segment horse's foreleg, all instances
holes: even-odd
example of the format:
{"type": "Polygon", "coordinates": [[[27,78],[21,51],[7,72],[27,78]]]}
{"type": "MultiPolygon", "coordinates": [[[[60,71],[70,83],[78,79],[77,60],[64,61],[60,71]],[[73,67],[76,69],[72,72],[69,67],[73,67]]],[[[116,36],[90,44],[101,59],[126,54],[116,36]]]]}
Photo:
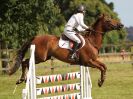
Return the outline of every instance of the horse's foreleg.
{"type": "Polygon", "coordinates": [[[94,61],[96,62],[100,65],[105,69],[106,72],[107,68],[105,64],[97,60],[94,61]]]}
{"type": "Polygon", "coordinates": [[[91,59],[88,63],[89,66],[94,67],[100,70],[101,72],[101,77],[98,81],[98,86],[101,87],[102,86],[105,79],[106,72],[106,68],[105,70],[106,66],[98,61],[92,60],[91,59]]]}
{"type": "MultiPolygon", "coordinates": [[[[103,75],[101,75],[101,81],[103,79],[103,82],[106,78],[106,72],[107,68],[105,64],[97,60],[94,62],[96,62],[101,66],[104,68],[103,75]]],[[[99,87],[101,85],[100,82],[101,82],[99,79],[99,87]]]]}
{"type": "Polygon", "coordinates": [[[26,69],[28,69],[29,65],[29,59],[26,59],[26,60],[22,62],[22,73],[20,79],[19,78],[16,82],[16,84],[19,84],[26,80],[26,69]]]}

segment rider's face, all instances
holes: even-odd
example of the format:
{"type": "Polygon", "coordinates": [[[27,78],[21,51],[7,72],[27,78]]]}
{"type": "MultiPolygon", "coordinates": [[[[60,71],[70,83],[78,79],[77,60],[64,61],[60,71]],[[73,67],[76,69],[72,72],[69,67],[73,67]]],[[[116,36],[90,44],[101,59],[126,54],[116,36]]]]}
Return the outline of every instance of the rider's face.
{"type": "Polygon", "coordinates": [[[83,15],[85,15],[86,11],[83,11],[83,15]]]}

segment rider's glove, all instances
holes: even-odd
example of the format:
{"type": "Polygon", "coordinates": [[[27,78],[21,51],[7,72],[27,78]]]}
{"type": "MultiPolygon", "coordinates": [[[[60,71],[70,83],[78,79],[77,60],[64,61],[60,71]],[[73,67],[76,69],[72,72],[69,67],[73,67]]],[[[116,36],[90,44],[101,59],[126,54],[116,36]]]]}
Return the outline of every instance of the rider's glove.
{"type": "Polygon", "coordinates": [[[94,30],[90,27],[89,27],[85,30],[89,32],[93,31],[94,30]]]}

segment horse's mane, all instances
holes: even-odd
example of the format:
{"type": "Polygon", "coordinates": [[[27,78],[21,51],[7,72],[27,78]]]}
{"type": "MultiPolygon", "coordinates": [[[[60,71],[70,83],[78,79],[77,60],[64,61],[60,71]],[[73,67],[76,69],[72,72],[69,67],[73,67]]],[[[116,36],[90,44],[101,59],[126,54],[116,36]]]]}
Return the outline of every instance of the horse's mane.
{"type": "Polygon", "coordinates": [[[99,24],[100,18],[95,19],[97,20],[90,26],[93,28],[97,25],[98,22],[99,24]]]}

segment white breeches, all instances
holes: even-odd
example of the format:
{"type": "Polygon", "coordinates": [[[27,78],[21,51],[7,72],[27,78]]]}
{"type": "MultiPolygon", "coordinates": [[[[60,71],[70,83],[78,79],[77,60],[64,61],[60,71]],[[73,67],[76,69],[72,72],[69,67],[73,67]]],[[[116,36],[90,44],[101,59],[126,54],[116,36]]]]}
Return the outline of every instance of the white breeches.
{"type": "Polygon", "coordinates": [[[76,43],[81,43],[80,39],[76,36],[76,32],[73,30],[65,30],[64,33],[67,37],[73,41],[78,42],[76,43]]]}

